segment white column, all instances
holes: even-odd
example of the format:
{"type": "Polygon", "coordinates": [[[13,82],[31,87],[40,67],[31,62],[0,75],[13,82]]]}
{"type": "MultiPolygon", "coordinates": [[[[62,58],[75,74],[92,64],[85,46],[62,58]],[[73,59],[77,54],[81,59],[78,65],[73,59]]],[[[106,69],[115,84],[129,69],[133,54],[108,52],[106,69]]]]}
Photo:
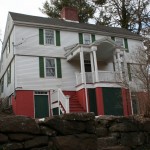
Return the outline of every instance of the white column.
{"type": "Polygon", "coordinates": [[[94,72],[94,68],[93,55],[91,51],[90,56],[91,67],[92,75],[93,83],[95,82],[95,78],[94,75],[95,77],[94,72]]]}
{"type": "Polygon", "coordinates": [[[95,78],[96,82],[99,82],[98,73],[98,69],[97,60],[96,53],[97,47],[96,46],[92,46],[91,48],[93,53],[94,62],[95,70],[95,78]]]}
{"type": "Polygon", "coordinates": [[[85,71],[84,60],[84,56],[83,51],[81,46],[80,55],[80,63],[81,71],[82,79],[82,83],[85,83],[85,71]]]}
{"type": "Polygon", "coordinates": [[[120,55],[120,49],[116,49],[117,55],[118,65],[118,69],[121,76],[122,79],[122,68],[120,55]]]}
{"type": "Polygon", "coordinates": [[[87,112],[89,112],[88,103],[88,98],[86,84],[86,78],[85,71],[84,60],[84,56],[82,47],[81,46],[80,53],[80,64],[81,68],[82,78],[83,78],[82,83],[84,83],[85,95],[86,102],[86,106],[87,112]]]}

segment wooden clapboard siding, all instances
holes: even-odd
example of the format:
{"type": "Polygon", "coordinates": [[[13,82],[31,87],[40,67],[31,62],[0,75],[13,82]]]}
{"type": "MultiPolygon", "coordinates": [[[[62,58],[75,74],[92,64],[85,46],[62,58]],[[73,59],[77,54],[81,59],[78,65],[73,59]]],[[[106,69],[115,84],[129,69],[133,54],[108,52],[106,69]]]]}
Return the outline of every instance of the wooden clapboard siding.
{"type": "Polygon", "coordinates": [[[1,57],[1,61],[3,56],[3,58],[2,65],[0,75],[0,79],[2,77],[7,68],[13,57],[13,47],[11,43],[14,41],[14,30],[13,30],[10,36],[10,52],[6,58],[6,48],[1,55],[2,55],[1,57]]]}
{"type": "Polygon", "coordinates": [[[7,70],[5,73],[3,77],[4,79],[4,85],[3,94],[2,92],[1,97],[5,97],[13,93],[14,91],[14,60],[13,60],[10,65],[11,65],[11,82],[8,86],[7,81],[7,70]]]}
{"type": "Polygon", "coordinates": [[[23,89],[34,90],[46,90],[58,88],[59,84],[60,85],[62,89],[71,90],[75,90],[75,72],[79,72],[80,70],[80,66],[79,62],[75,62],[73,63],[74,65],[69,64],[66,60],[67,59],[61,59],[62,74],[62,78],[40,78],[39,75],[39,57],[18,56],[16,56],[16,57],[16,87],[23,87],[23,89]]]}

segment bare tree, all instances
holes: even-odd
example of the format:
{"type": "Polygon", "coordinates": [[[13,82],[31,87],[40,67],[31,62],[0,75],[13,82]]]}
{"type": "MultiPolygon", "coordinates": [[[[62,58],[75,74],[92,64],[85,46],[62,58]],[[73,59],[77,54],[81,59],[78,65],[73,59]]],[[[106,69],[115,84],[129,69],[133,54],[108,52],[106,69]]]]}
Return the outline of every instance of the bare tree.
{"type": "Polygon", "coordinates": [[[146,30],[150,27],[150,8],[149,10],[150,4],[148,0],[106,0],[105,4],[101,4],[101,1],[103,0],[94,0],[97,2],[95,2],[98,7],[97,6],[99,12],[96,13],[99,13],[99,17],[97,17],[97,23],[112,26],[116,26],[124,28],[134,32],[138,34],[140,34],[146,30]]]}
{"type": "Polygon", "coordinates": [[[143,47],[139,47],[136,52],[134,52],[131,56],[132,63],[130,63],[130,72],[127,73],[131,74],[132,81],[129,82],[129,87],[131,91],[132,92],[136,93],[140,107],[140,112],[145,115],[148,116],[150,116],[150,40],[145,40],[145,48],[143,47]]]}

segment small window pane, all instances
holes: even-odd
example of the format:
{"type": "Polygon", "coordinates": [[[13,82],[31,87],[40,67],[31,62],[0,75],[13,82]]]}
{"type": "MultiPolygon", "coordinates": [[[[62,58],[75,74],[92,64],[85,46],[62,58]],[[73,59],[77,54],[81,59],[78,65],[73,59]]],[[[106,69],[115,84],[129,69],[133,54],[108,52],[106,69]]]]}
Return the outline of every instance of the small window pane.
{"type": "Polygon", "coordinates": [[[46,68],[46,76],[55,76],[55,68],[46,68]]]}
{"type": "Polygon", "coordinates": [[[45,44],[52,44],[53,46],[54,42],[54,31],[52,30],[45,30],[45,44]]]}
{"type": "Polygon", "coordinates": [[[84,34],[84,44],[90,44],[91,43],[90,38],[90,34],[84,34]]]}
{"type": "Polygon", "coordinates": [[[55,64],[54,59],[46,59],[46,67],[55,67],[55,64]]]}

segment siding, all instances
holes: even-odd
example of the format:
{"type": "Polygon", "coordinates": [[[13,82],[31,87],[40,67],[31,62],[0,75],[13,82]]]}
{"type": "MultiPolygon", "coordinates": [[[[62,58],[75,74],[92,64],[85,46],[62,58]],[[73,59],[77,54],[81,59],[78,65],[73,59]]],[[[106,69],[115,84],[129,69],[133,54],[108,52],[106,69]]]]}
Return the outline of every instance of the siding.
{"type": "Polygon", "coordinates": [[[14,59],[11,64],[11,82],[8,86],[7,83],[7,71],[4,75],[4,89],[2,95],[1,93],[1,97],[5,97],[8,96],[14,92],[14,59]]]}
{"type": "Polygon", "coordinates": [[[25,90],[46,90],[55,89],[59,87],[66,90],[75,90],[75,72],[80,72],[80,66],[79,62],[74,62],[70,64],[71,63],[66,62],[66,59],[61,59],[62,71],[62,78],[40,78],[39,75],[39,59],[38,57],[20,56],[16,56],[16,87],[21,87],[25,90]]]}
{"type": "Polygon", "coordinates": [[[13,47],[12,43],[14,40],[14,30],[13,30],[10,36],[10,54],[9,52],[7,59],[6,56],[6,48],[5,50],[2,54],[1,58],[2,62],[0,75],[0,79],[2,77],[6,70],[13,57],[13,47]],[[3,56],[3,60],[2,58],[3,56]]]}

